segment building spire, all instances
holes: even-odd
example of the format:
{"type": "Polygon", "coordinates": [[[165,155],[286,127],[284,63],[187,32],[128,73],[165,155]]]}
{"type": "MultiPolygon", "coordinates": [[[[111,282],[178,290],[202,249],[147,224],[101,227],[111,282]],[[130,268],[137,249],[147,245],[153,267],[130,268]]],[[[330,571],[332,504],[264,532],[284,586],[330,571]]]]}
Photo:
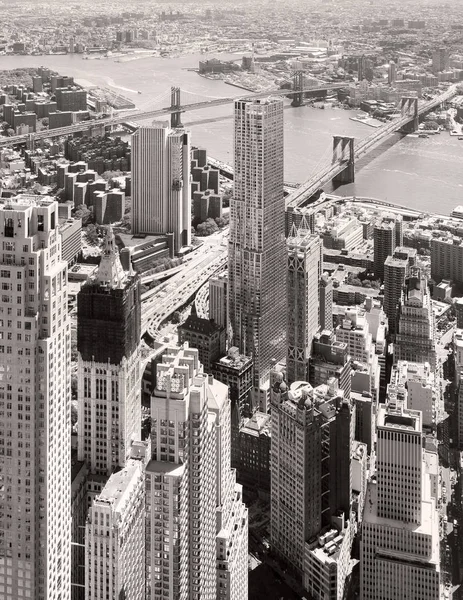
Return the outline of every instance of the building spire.
{"type": "Polygon", "coordinates": [[[96,276],[97,283],[111,287],[120,287],[124,282],[127,275],[124,270],[120,261],[119,255],[116,247],[114,234],[111,225],[106,228],[103,252],[96,276]]]}

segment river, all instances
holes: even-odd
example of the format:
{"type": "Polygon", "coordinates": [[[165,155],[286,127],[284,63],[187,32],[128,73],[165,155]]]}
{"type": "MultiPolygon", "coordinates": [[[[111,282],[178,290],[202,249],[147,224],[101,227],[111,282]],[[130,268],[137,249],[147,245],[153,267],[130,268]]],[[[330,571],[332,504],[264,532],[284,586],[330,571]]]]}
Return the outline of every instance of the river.
{"type": "MultiPolygon", "coordinates": [[[[360,164],[355,183],[338,189],[337,194],[380,198],[426,212],[436,211],[447,215],[457,204],[463,204],[463,142],[445,133],[427,138],[405,137],[394,145],[390,139],[382,150],[360,164]]],[[[43,66],[74,77],[80,84],[110,87],[131,99],[141,109],[169,105],[168,95],[172,85],[202,97],[238,97],[246,93],[223,82],[206,79],[187,69],[198,66],[201,55],[190,55],[178,58],[147,58],[120,63],[114,59],[84,60],[81,55],[58,55],[54,56],[0,56],[0,69],[43,66]]],[[[321,110],[309,107],[285,109],[285,180],[289,182],[301,182],[316,173],[317,169],[331,159],[332,134],[349,135],[359,139],[368,136],[373,131],[369,126],[349,120],[356,113],[340,109],[321,110]]],[[[183,115],[184,123],[192,130],[193,144],[206,147],[210,156],[232,163],[232,104],[224,106],[189,112],[183,115]]],[[[232,55],[220,55],[221,59],[238,58],[232,55]]]]}

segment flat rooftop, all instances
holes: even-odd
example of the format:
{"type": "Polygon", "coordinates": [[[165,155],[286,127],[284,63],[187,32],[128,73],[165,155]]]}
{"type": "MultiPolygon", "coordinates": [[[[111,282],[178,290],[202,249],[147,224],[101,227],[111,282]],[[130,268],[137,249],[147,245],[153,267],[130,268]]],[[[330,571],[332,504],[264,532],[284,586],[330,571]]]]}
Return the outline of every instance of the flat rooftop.
{"type": "Polygon", "coordinates": [[[364,506],[364,511],[363,522],[398,529],[405,529],[411,532],[432,537],[432,546],[431,555],[429,562],[436,564],[438,570],[440,561],[439,554],[439,515],[435,503],[430,494],[430,489],[429,476],[423,472],[424,493],[423,495],[425,499],[422,502],[422,515],[421,524],[410,523],[401,520],[397,520],[380,517],[377,514],[377,483],[372,481],[368,483],[364,506]]]}

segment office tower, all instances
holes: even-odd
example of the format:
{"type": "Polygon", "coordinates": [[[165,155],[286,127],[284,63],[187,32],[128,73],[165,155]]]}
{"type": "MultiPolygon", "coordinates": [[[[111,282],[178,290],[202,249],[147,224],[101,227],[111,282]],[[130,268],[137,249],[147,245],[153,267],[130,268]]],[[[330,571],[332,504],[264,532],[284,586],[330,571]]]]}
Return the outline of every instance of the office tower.
{"type": "Polygon", "coordinates": [[[306,382],[296,381],[288,387],[281,374],[275,380],[271,388],[272,424],[271,473],[271,537],[273,550],[298,573],[303,587],[317,598],[325,598],[314,576],[314,570],[318,563],[312,560],[313,542],[317,537],[331,530],[333,519],[337,520],[336,534],[328,539],[334,539],[339,533],[348,534],[350,551],[351,536],[348,523],[350,516],[352,485],[350,460],[354,431],[354,418],[350,404],[334,380],[315,389],[306,382]],[[311,563],[313,568],[306,570],[311,563]]]}
{"type": "Polygon", "coordinates": [[[283,192],[283,100],[269,99],[241,100],[235,101],[234,172],[234,195],[230,202],[229,273],[229,310],[232,333],[232,344],[238,347],[241,353],[252,356],[254,363],[254,387],[256,391],[268,381],[272,358],[278,360],[284,357],[286,348],[286,290],[284,285],[286,272],[285,221],[285,206],[283,192]],[[279,288],[276,294],[275,285],[279,288]]]}
{"type": "Polygon", "coordinates": [[[127,600],[139,600],[145,597],[145,558],[144,554],[145,520],[145,490],[144,467],[142,460],[129,459],[123,469],[111,475],[102,491],[94,500],[89,511],[86,527],[86,575],[85,596],[86,600],[106,600],[110,598],[123,598],[127,600]]]}
{"type": "Polygon", "coordinates": [[[321,241],[319,236],[311,234],[304,218],[299,227],[293,226],[287,241],[287,356],[286,364],[287,368],[287,379],[289,383],[300,380],[305,382],[308,378],[308,368],[312,347],[313,337],[319,329],[319,284],[321,276],[321,241]]]}
{"type": "Polygon", "coordinates": [[[178,326],[178,340],[180,345],[186,342],[192,347],[198,350],[199,360],[203,366],[205,373],[211,373],[212,364],[225,354],[226,346],[226,335],[225,328],[210,320],[198,317],[196,309],[194,302],[191,313],[184,323],[178,326]]]}
{"type": "Polygon", "coordinates": [[[375,224],[373,233],[374,245],[374,273],[377,278],[384,279],[384,265],[388,256],[392,256],[396,243],[395,228],[394,223],[387,221],[382,221],[375,224]]]}
{"type": "Polygon", "coordinates": [[[226,386],[203,373],[198,358],[198,350],[184,347],[168,348],[156,366],[154,377],[154,392],[151,398],[152,442],[152,459],[146,468],[146,537],[147,599],[156,600],[167,597],[211,600],[226,598],[232,600],[247,600],[247,510],[241,499],[241,486],[236,484],[234,472],[230,467],[230,403],[226,386]]]}
{"type": "Polygon", "coordinates": [[[435,320],[426,278],[422,274],[421,269],[417,267],[412,267],[409,272],[403,291],[402,298],[399,305],[398,320],[398,326],[394,348],[394,362],[401,360],[424,363],[429,362],[433,370],[436,366],[435,320]]]}
{"type": "Polygon", "coordinates": [[[327,383],[330,378],[336,379],[346,398],[350,398],[351,386],[351,359],[349,355],[346,343],[336,341],[334,333],[330,331],[326,330],[315,335],[313,341],[313,346],[312,355],[309,364],[309,381],[311,385],[315,387],[327,383]]]}
{"type": "Polygon", "coordinates": [[[432,71],[435,75],[440,72],[448,70],[450,65],[450,54],[448,49],[444,48],[439,48],[433,52],[432,57],[432,71]]]}
{"type": "Polygon", "coordinates": [[[397,67],[396,63],[391,61],[389,64],[388,73],[388,84],[390,85],[394,85],[396,81],[397,77],[397,67]]]}
{"type": "Polygon", "coordinates": [[[388,256],[385,261],[384,266],[384,310],[388,319],[389,328],[390,334],[396,334],[397,322],[398,308],[406,275],[408,268],[408,261],[404,259],[400,259],[393,256],[388,256]]]}
{"type": "Polygon", "coordinates": [[[61,237],[58,232],[58,203],[47,197],[19,196],[0,205],[0,236],[2,243],[0,274],[2,297],[0,305],[0,557],[0,597],[4,600],[27,598],[38,600],[70,600],[71,533],[70,424],[70,329],[67,304],[67,266],[61,255],[61,237]]]}
{"type": "Polygon", "coordinates": [[[103,254],[95,277],[83,286],[78,295],[78,323],[77,334],[78,370],[78,458],[87,462],[91,475],[103,476],[100,487],[95,491],[100,491],[104,481],[116,468],[124,466],[133,440],[140,440],[141,420],[140,325],[141,321],[140,282],[138,275],[123,270],[116,248],[112,229],[107,228],[103,254]]]}
{"type": "Polygon", "coordinates": [[[432,495],[430,478],[424,468],[422,425],[420,412],[406,408],[406,390],[404,386],[388,385],[388,404],[379,406],[377,421],[377,441],[376,480],[372,478],[368,485],[362,528],[360,569],[361,595],[362,600],[369,600],[377,598],[419,598],[423,600],[436,600],[440,599],[439,588],[439,518],[435,499],[432,495]]]}
{"type": "Polygon", "coordinates": [[[209,280],[209,319],[214,321],[220,326],[226,328],[229,322],[228,315],[228,273],[221,273],[213,276],[209,280]]]}
{"type": "Polygon", "coordinates": [[[239,353],[237,347],[229,347],[227,354],[212,364],[211,373],[217,380],[227,385],[229,392],[229,397],[232,404],[232,408],[236,404],[239,409],[240,418],[244,416],[250,416],[252,409],[251,405],[252,373],[252,359],[239,353]]]}
{"type": "Polygon", "coordinates": [[[320,330],[332,330],[333,326],[333,283],[331,278],[327,274],[323,274],[320,280],[320,330]]]}
{"type": "Polygon", "coordinates": [[[369,364],[374,353],[374,348],[372,339],[372,335],[369,330],[369,324],[364,310],[357,307],[346,309],[345,317],[335,331],[336,341],[347,344],[347,350],[352,360],[364,363],[369,364]]]}
{"type": "Polygon", "coordinates": [[[132,135],[132,232],[136,234],[159,234],[174,233],[174,252],[178,253],[182,247],[191,245],[191,200],[190,177],[190,133],[181,128],[170,129],[166,123],[154,122],[152,126],[142,126],[132,135]]]}

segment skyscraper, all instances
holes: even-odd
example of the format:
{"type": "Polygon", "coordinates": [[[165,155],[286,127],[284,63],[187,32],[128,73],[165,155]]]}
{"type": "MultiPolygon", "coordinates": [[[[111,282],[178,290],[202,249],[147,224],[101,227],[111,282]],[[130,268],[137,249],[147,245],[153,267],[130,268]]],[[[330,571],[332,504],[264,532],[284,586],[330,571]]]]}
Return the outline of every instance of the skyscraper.
{"type": "Polygon", "coordinates": [[[61,237],[58,231],[58,203],[49,198],[22,196],[0,205],[0,236],[2,243],[0,274],[2,293],[0,309],[0,597],[4,600],[27,598],[38,600],[70,600],[71,505],[70,454],[70,327],[67,305],[67,264],[61,258],[61,237]]]}
{"type": "Polygon", "coordinates": [[[320,330],[332,330],[333,326],[333,282],[329,275],[323,274],[320,280],[320,330]]]}
{"type": "Polygon", "coordinates": [[[382,280],[384,277],[384,265],[388,256],[392,256],[394,249],[396,245],[395,240],[395,228],[393,222],[380,222],[375,225],[373,233],[374,245],[374,275],[382,280]]]}
{"type": "Polygon", "coordinates": [[[140,326],[141,321],[140,286],[139,276],[123,270],[118,256],[112,231],[108,228],[102,257],[95,278],[84,285],[78,295],[78,322],[77,339],[78,361],[78,459],[87,461],[91,475],[109,477],[114,470],[125,465],[132,441],[140,439],[141,420],[140,326]]]}
{"type": "Polygon", "coordinates": [[[307,382],[309,375],[309,360],[312,350],[313,337],[318,331],[320,318],[319,287],[322,260],[320,236],[311,234],[304,218],[299,227],[293,226],[287,241],[287,297],[288,301],[287,312],[287,378],[289,383],[299,380],[307,382]]]}
{"type": "Polygon", "coordinates": [[[402,385],[388,385],[388,404],[379,406],[377,421],[377,441],[376,480],[372,479],[368,484],[361,538],[361,599],[390,598],[393,589],[395,598],[419,598],[423,600],[439,600],[439,519],[436,503],[437,499],[431,495],[431,482],[424,468],[421,412],[408,409],[406,402],[406,388],[402,385]]]}
{"type": "Polygon", "coordinates": [[[174,249],[177,254],[182,247],[191,245],[191,197],[190,174],[190,133],[181,128],[171,129],[166,123],[154,122],[152,126],[142,126],[132,135],[132,232],[136,234],[157,234],[174,233],[174,249]]]}
{"type": "Polygon", "coordinates": [[[285,208],[283,190],[283,101],[279,99],[269,99],[239,100],[235,102],[234,169],[234,194],[230,204],[229,273],[229,310],[232,333],[232,344],[237,346],[242,353],[254,357],[254,390],[258,389],[268,381],[272,358],[278,360],[284,357],[286,348],[286,300],[285,275],[286,265],[285,228],[285,208]]]}
{"type": "Polygon", "coordinates": [[[395,334],[397,327],[398,308],[408,267],[408,261],[404,259],[400,259],[393,256],[388,256],[384,264],[384,310],[388,319],[389,330],[391,334],[395,334]]]}
{"type": "Polygon", "coordinates": [[[183,348],[168,348],[156,366],[154,391],[151,401],[152,435],[152,459],[147,466],[146,477],[146,559],[148,588],[146,598],[160,600],[165,597],[210,600],[222,599],[247,600],[247,510],[242,501],[241,486],[236,484],[234,471],[230,468],[230,403],[226,386],[203,373],[196,349],[189,349],[186,344],[183,348]]]}
{"type": "Polygon", "coordinates": [[[423,363],[428,362],[434,370],[436,364],[435,319],[426,279],[419,267],[412,267],[404,285],[402,298],[399,305],[398,326],[394,348],[394,362],[401,360],[423,363]]]}
{"type": "Polygon", "coordinates": [[[145,558],[144,554],[145,520],[145,489],[144,466],[142,461],[129,459],[123,469],[112,474],[101,493],[96,497],[90,508],[86,525],[86,600],[107,600],[107,598],[124,598],[128,600],[144,599],[145,587],[145,558]]]}
{"type": "MultiPolygon", "coordinates": [[[[333,518],[342,516],[341,522],[348,521],[350,517],[352,487],[350,458],[354,433],[355,418],[350,404],[334,380],[315,388],[304,382],[296,381],[288,387],[280,374],[275,380],[270,392],[272,409],[271,488],[271,537],[273,550],[300,575],[302,585],[314,595],[317,582],[313,580],[307,570],[312,543],[325,527],[331,528],[333,518]]],[[[318,598],[324,598],[318,581],[318,598]]],[[[341,536],[347,532],[341,523],[341,536]]]]}

